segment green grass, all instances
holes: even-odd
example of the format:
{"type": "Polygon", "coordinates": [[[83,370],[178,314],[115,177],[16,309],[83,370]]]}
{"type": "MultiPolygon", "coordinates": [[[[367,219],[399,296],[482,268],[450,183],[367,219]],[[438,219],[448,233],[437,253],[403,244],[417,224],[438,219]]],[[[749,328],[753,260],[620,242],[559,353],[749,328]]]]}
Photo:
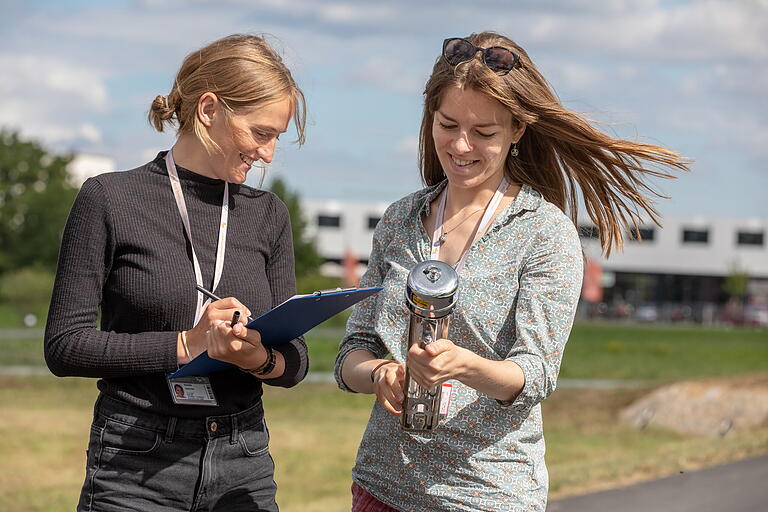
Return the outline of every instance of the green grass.
{"type": "Polygon", "coordinates": [[[741,328],[737,329],[686,327],[645,326],[583,323],[575,326],[566,347],[560,374],[560,378],[587,378],[668,381],[705,377],[731,376],[764,371],[768,365],[768,330],[741,328]]]}
{"type": "MultiPolygon", "coordinates": [[[[768,359],[768,330],[741,328],[736,329],[714,328],[646,326],[592,323],[582,323],[575,326],[566,348],[560,374],[560,378],[589,379],[619,379],[661,381],[670,381],[706,377],[742,375],[765,370],[768,359]]],[[[308,334],[306,339],[310,352],[310,372],[331,372],[343,331],[336,321],[308,334]]],[[[43,365],[42,339],[0,339],[1,363],[7,365],[43,365]]]]}
{"type": "Polygon", "coordinates": [[[14,328],[23,327],[23,316],[14,308],[10,304],[4,303],[0,303],[0,325],[4,328],[14,328]]]}
{"type": "MultiPolygon", "coordinates": [[[[551,495],[555,497],[620,485],[768,452],[768,427],[715,440],[681,436],[667,431],[638,431],[619,424],[616,419],[619,410],[646,393],[647,389],[590,390],[562,389],[543,403],[551,495]]],[[[94,380],[0,376],[0,511],[12,512],[73,510],[82,482],[88,429],[96,390],[94,380]]],[[[349,510],[349,479],[356,448],[366,424],[373,397],[343,393],[330,384],[303,383],[291,390],[268,388],[265,393],[265,406],[272,436],[271,447],[277,465],[278,497],[283,512],[349,510]]],[[[765,371],[768,358],[768,331],[749,329],[714,329],[603,324],[577,324],[567,345],[560,377],[569,378],[646,380],[655,384],[693,378],[746,375],[765,371]]],[[[312,372],[331,371],[342,331],[330,332],[326,327],[307,336],[312,372]]],[[[43,365],[41,339],[0,339],[1,365],[43,365]]]]}
{"type": "Polygon", "coordinates": [[[0,359],[2,365],[40,365],[44,364],[43,348],[43,341],[39,338],[22,339],[14,338],[8,339],[0,339],[0,349],[2,356],[0,359]]]}
{"type": "Polygon", "coordinates": [[[732,433],[720,439],[686,436],[659,429],[637,430],[617,422],[618,411],[648,393],[648,389],[588,390],[564,389],[558,391],[542,403],[547,449],[546,460],[550,475],[550,498],[610,488],[688,471],[698,468],[736,460],[750,456],[768,453],[768,425],[750,432],[732,433]]]}
{"type": "Polygon", "coordinates": [[[340,341],[344,333],[340,329],[338,337],[314,337],[311,333],[305,338],[309,351],[310,372],[332,372],[340,341]]]}
{"type": "MultiPolygon", "coordinates": [[[[667,381],[702,377],[739,375],[765,370],[768,365],[768,330],[742,328],[736,329],[688,327],[667,327],[590,323],[575,324],[565,352],[559,377],[581,379],[617,379],[667,381]]],[[[310,351],[310,367],[312,371],[331,371],[343,331],[335,337],[315,336],[310,332],[306,338],[310,351]]]]}
{"type": "MultiPolygon", "coordinates": [[[[730,434],[720,439],[685,437],[665,431],[638,431],[619,424],[616,420],[617,411],[643,394],[645,390],[560,390],[543,403],[551,498],[633,482],[768,452],[768,427],[742,434],[730,434]]],[[[7,512],[65,511],[74,509],[84,475],[85,450],[93,402],[96,395],[95,382],[89,379],[42,377],[0,377],[0,453],[4,454],[0,468],[0,510],[7,512]]],[[[283,512],[329,512],[350,510],[350,473],[358,443],[365,428],[373,396],[344,393],[329,384],[302,383],[294,389],[267,388],[265,392],[265,410],[271,434],[271,451],[275,460],[279,503],[283,512]]]]}

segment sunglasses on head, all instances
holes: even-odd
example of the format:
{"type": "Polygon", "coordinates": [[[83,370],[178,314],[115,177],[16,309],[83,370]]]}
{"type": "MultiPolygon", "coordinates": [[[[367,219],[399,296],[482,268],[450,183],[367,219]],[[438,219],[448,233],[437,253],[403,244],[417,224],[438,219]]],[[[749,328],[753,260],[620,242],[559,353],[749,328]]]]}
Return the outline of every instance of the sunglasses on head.
{"type": "Polygon", "coordinates": [[[455,66],[462,62],[473,59],[478,51],[482,52],[482,58],[483,62],[488,68],[497,73],[504,75],[514,68],[520,67],[520,58],[518,54],[506,48],[498,46],[487,48],[477,47],[468,40],[461,38],[449,38],[444,40],[442,54],[442,56],[450,65],[455,66]]]}

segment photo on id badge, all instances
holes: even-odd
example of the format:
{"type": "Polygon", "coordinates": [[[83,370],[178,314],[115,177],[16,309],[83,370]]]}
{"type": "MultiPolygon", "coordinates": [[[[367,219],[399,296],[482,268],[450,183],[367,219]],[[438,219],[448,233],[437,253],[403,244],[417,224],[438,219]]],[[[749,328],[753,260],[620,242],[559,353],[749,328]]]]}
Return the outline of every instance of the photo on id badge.
{"type": "Polygon", "coordinates": [[[207,377],[196,376],[194,377],[182,377],[168,380],[171,396],[175,404],[186,405],[205,405],[214,406],[218,405],[211,386],[210,381],[207,377]]]}

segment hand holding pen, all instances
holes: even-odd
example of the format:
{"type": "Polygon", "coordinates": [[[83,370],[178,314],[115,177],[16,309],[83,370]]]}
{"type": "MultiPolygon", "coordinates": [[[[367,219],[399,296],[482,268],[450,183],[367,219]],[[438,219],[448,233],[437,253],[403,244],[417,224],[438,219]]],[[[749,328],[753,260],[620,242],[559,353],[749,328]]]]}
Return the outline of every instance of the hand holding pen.
{"type": "Polygon", "coordinates": [[[209,356],[215,359],[230,363],[244,369],[257,368],[269,360],[269,352],[261,343],[260,333],[254,329],[249,329],[242,323],[241,319],[244,315],[250,322],[249,309],[234,297],[221,298],[201,286],[195,286],[199,291],[214,301],[205,308],[198,324],[185,334],[193,357],[206,349],[209,356]]]}
{"type": "MultiPolygon", "coordinates": [[[[222,300],[222,299],[200,285],[196,285],[197,290],[213,300],[216,301],[222,300]]],[[[233,325],[239,320],[240,312],[236,311],[237,316],[238,314],[238,319],[234,319],[234,314],[232,320],[231,325],[233,325]]],[[[247,315],[245,323],[250,323],[253,319],[247,315]]]]}
{"type": "MultiPolygon", "coordinates": [[[[259,337],[258,332],[249,333],[244,325],[239,325],[241,316],[249,314],[249,309],[234,297],[220,298],[201,286],[197,286],[198,290],[215,301],[209,304],[204,310],[197,324],[192,328],[181,333],[179,337],[181,346],[177,351],[180,363],[185,363],[194,358],[202,352],[211,349],[211,345],[222,345],[216,341],[222,336],[213,336],[219,325],[226,328],[230,338],[234,336],[239,338],[243,341],[251,342],[250,337],[259,337]]],[[[237,347],[239,343],[234,343],[233,350],[237,347]]],[[[257,345],[259,340],[253,340],[257,345]]],[[[229,358],[225,353],[224,357],[229,358]]]]}

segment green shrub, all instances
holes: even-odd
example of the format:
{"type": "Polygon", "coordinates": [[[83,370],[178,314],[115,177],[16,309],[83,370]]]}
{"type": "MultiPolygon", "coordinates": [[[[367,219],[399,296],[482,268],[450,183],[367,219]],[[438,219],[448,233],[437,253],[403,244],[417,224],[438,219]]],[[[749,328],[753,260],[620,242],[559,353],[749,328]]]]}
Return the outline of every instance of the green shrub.
{"type": "Polygon", "coordinates": [[[35,267],[29,267],[4,274],[0,280],[0,300],[18,313],[20,319],[30,313],[35,315],[38,320],[38,324],[44,321],[50,301],[54,278],[53,273],[35,267]]]}
{"type": "Polygon", "coordinates": [[[318,290],[322,290],[331,289],[343,286],[340,279],[333,277],[328,277],[317,274],[311,274],[298,277],[296,285],[297,289],[297,293],[302,294],[311,293],[318,290]]]}

